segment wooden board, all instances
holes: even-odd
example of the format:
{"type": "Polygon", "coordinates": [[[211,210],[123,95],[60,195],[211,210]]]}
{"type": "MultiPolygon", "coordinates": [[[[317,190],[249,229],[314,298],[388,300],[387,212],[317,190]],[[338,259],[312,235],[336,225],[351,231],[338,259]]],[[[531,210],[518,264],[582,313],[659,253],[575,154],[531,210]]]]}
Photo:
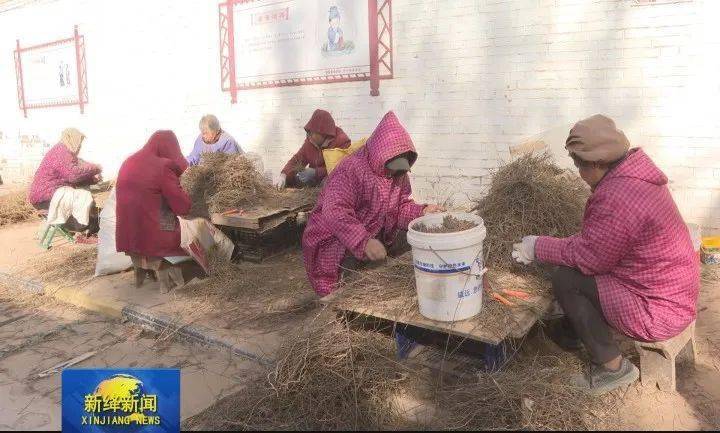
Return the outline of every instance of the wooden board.
{"type": "MultiPolygon", "coordinates": [[[[356,292],[354,296],[355,301],[351,303],[343,302],[345,289],[340,289],[322,298],[319,302],[341,311],[345,311],[444,333],[496,345],[508,338],[522,338],[543,315],[549,311],[552,305],[552,298],[546,295],[532,297],[527,304],[532,304],[532,309],[519,306],[507,307],[509,312],[510,320],[499,329],[491,331],[485,328],[483,324],[483,311],[477,316],[463,321],[449,322],[434,321],[423,316],[417,311],[401,313],[386,310],[369,296],[366,302],[362,302],[363,306],[359,306],[357,300],[362,295],[356,292]]],[[[495,302],[486,298],[485,302],[495,302]]]]}
{"type": "Polygon", "coordinates": [[[290,218],[296,217],[299,212],[308,211],[313,207],[312,202],[295,207],[277,208],[273,209],[261,208],[254,208],[245,210],[241,213],[236,213],[225,215],[218,213],[211,214],[211,223],[218,225],[255,230],[263,232],[279,226],[290,218]]]}

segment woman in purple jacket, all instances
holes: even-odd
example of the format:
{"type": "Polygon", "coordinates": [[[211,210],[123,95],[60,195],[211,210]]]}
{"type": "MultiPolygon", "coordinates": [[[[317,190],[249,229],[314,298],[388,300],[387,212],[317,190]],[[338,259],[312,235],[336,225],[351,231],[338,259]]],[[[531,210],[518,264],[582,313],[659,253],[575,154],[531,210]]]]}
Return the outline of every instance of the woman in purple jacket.
{"type": "Polygon", "coordinates": [[[242,150],[233,137],[225,131],[221,129],[219,121],[216,116],[210,114],[202,117],[199,124],[200,134],[195,141],[193,149],[186,159],[190,166],[194,166],[200,164],[200,158],[203,153],[207,153],[220,152],[228,154],[243,154],[242,150]]]}

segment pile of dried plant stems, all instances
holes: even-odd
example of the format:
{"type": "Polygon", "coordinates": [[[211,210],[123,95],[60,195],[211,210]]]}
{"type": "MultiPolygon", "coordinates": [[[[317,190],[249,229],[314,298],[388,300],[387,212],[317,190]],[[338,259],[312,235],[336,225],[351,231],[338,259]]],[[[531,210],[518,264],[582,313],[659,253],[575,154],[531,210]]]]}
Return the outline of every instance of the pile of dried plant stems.
{"type": "Polygon", "coordinates": [[[395,358],[393,341],[380,333],[353,329],[329,314],[323,312],[297,327],[295,332],[288,336],[277,353],[275,365],[270,368],[265,377],[257,381],[253,386],[213,409],[213,424],[202,428],[319,430],[376,430],[396,425],[398,419],[389,399],[409,379],[408,370],[395,358]]]}
{"type": "Polygon", "coordinates": [[[324,312],[298,327],[296,332],[288,336],[277,353],[276,364],[270,367],[264,376],[256,378],[246,389],[215,404],[208,412],[189,421],[184,427],[193,429],[244,430],[267,429],[271,430],[448,429],[455,430],[554,429],[587,430],[601,427],[605,416],[604,404],[610,409],[615,397],[600,399],[590,397],[570,385],[570,375],[581,373],[580,364],[571,354],[554,355],[526,345],[498,372],[491,373],[478,370],[460,380],[443,372],[425,368],[411,362],[398,361],[392,339],[378,331],[364,329],[357,323],[345,323],[324,312]],[[398,403],[398,396],[407,396],[429,415],[420,419],[409,418],[398,403]]]}
{"type": "Polygon", "coordinates": [[[7,225],[23,222],[35,219],[37,219],[37,212],[27,200],[27,190],[21,190],[23,191],[10,192],[4,195],[0,196],[0,227],[7,225]]]}
{"type": "Polygon", "coordinates": [[[318,192],[317,188],[308,188],[299,193],[295,191],[278,191],[272,185],[255,167],[251,160],[242,155],[235,154],[231,155],[217,152],[203,154],[199,165],[188,168],[181,178],[181,186],[190,195],[192,202],[191,216],[208,218],[211,213],[221,213],[229,210],[247,208],[258,206],[273,207],[292,206],[294,202],[300,202],[309,198],[315,199],[318,192]]]}
{"type": "Polygon", "coordinates": [[[416,223],[413,229],[420,232],[429,233],[452,233],[459,232],[471,229],[477,226],[475,222],[457,218],[451,215],[446,215],[443,219],[442,223],[438,225],[430,226],[424,223],[416,223]]]}
{"type": "Polygon", "coordinates": [[[475,380],[445,385],[438,389],[436,400],[444,419],[438,428],[457,430],[593,430],[609,427],[611,423],[609,416],[619,397],[613,394],[602,397],[592,397],[572,384],[572,376],[581,374],[582,368],[578,359],[571,354],[563,353],[556,355],[528,347],[523,349],[498,372],[486,372],[477,374],[475,380]]]}
{"type": "Polygon", "coordinates": [[[589,195],[589,190],[578,176],[571,172],[560,168],[553,162],[550,154],[544,153],[539,155],[527,154],[499,168],[493,175],[488,194],[478,201],[474,209],[483,219],[488,233],[483,245],[486,265],[492,267],[514,268],[515,264],[511,256],[512,244],[520,241],[524,235],[540,235],[566,237],[576,233],[580,230],[585,204],[589,195]]]}
{"type": "Polygon", "coordinates": [[[209,251],[209,277],[198,281],[189,282],[182,290],[182,302],[167,306],[186,321],[198,318],[212,319],[216,318],[229,327],[264,325],[283,325],[311,311],[315,306],[315,297],[306,278],[299,253],[291,252],[271,258],[262,264],[234,263],[229,262],[219,255],[214,248],[209,251]]]}

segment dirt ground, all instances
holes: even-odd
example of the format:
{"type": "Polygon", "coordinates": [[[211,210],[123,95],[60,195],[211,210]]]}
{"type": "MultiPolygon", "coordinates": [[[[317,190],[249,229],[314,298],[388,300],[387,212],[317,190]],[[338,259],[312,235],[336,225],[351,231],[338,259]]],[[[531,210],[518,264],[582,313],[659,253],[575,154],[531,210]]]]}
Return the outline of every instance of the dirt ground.
{"type": "Polygon", "coordinates": [[[84,354],[89,354],[88,358],[72,366],[76,368],[152,367],[181,368],[181,418],[185,419],[202,411],[219,399],[243,388],[246,377],[257,374],[259,367],[256,363],[231,355],[227,352],[169,339],[162,340],[135,325],[124,323],[42,297],[19,295],[0,286],[0,411],[0,430],[61,430],[61,376],[59,371],[45,376],[39,373],[84,354]]]}

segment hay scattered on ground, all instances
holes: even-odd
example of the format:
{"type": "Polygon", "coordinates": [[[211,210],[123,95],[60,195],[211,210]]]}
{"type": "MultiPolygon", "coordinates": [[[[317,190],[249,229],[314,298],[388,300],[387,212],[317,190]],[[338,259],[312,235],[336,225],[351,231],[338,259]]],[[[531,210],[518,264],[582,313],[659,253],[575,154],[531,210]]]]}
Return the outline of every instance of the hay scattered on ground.
{"type": "Polygon", "coordinates": [[[397,413],[393,409],[390,399],[409,379],[408,369],[397,361],[392,340],[377,332],[352,329],[340,322],[331,314],[320,314],[300,326],[287,338],[277,354],[277,362],[264,379],[258,380],[254,385],[213,408],[210,425],[202,424],[202,429],[321,430],[374,430],[392,427],[398,423],[397,413]]]}
{"type": "Polygon", "coordinates": [[[73,244],[55,248],[43,253],[29,266],[22,270],[21,274],[38,279],[43,282],[58,285],[87,281],[93,277],[96,263],[97,253],[97,245],[73,244]]]}
{"type": "Polygon", "coordinates": [[[537,350],[525,350],[499,372],[478,374],[475,380],[443,387],[438,391],[437,400],[445,419],[436,428],[455,430],[594,430],[606,427],[611,409],[618,402],[618,395],[614,393],[603,397],[593,397],[570,385],[570,376],[581,373],[582,367],[578,359],[570,354],[555,355],[537,350]]]}
{"type": "Polygon", "coordinates": [[[463,231],[471,229],[477,226],[476,222],[460,219],[459,219],[451,215],[446,215],[443,219],[442,224],[433,226],[429,226],[424,223],[418,223],[412,228],[417,231],[427,233],[451,233],[463,231]]]}
{"type": "Polygon", "coordinates": [[[579,177],[570,171],[563,170],[556,165],[548,153],[539,155],[525,155],[499,168],[492,178],[488,194],[477,202],[475,209],[484,220],[487,231],[487,236],[484,242],[485,262],[488,266],[515,269],[515,263],[511,256],[512,245],[526,235],[544,235],[560,237],[566,237],[578,232],[581,226],[585,204],[590,192],[579,177]]]}
{"type": "Polygon", "coordinates": [[[207,320],[217,320],[218,326],[225,328],[264,326],[290,326],[294,321],[313,310],[316,305],[316,296],[308,284],[299,254],[295,251],[274,257],[261,264],[247,263],[235,264],[227,261],[211,249],[209,257],[209,266],[210,276],[198,281],[190,282],[177,292],[179,302],[169,305],[182,320],[188,322],[200,319],[207,320]]]}
{"type": "Polygon", "coordinates": [[[12,224],[33,220],[37,220],[37,212],[27,200],[27,193],[26,189],[21,191],[11,192],[0,196],[0,227],[12,224]]]}
{"type": "Polygon", "coordinates": [[[713,265],[701,264],[701,279],[702,283],[707,284],[714,283],[720,281],[720,265],[713,265]]]}
{"type": "Polygon", "coordinates": [[[278,191],[272,185],[262,174],[257,171],[251,160],[242,155],[231,155],[217,152],[203,154],[199,165],[188,168],[181,178],[181,186],[190,196],[192,200],[191,216],[208,218],[211,213],[219,213],[238,208],[245,209],[258,206],[273,207],[291,207],[297,203],[299,207],[310,199],[313,203],[318,192],[318,188],[308,188],[299,193],[295,191],[278,191]]]}
{"type": "Polygon", "coordinates": [[[619,400],[618,392],[602,398],[591,397],[568,385],[570,376],[581,372],[581,364],[573,354],[554,354],[530,344],[521,348],[499,373],[478,372],[473,376],[452,376],[446,371],[425,368],[415,363],[397,360],[392,339],[377,331],[358,329],[359,325],[349,327],[323,312],[287,338],[278,353],[277,362],[264,376],[255,378],[247,388],[222,400],[184,424],[183,429],[224,430],[333,430],[384,429],[505,430],[531,429],[546,430],[558,429],[587,430],[608,427],[608,417],[619,400]],[[413,403],[412,412],[419,414],[418,419],[404,412],[399,400],[413,403]]]}

